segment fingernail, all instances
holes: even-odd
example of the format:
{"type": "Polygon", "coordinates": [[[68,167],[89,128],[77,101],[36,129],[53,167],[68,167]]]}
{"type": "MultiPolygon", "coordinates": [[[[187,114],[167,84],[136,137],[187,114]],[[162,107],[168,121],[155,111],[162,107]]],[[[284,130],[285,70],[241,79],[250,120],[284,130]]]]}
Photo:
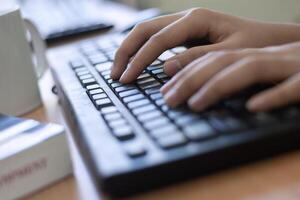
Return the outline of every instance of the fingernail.
{"type": "Polygon", "coordinates": [[[175,89],[171,89],[164,97],[164,98],[166,102],[169,106],[174,107],[177,105],[177,100],[176,102],[177,98],[177,90],[175,89]]]}
{"type": "Polygon", "coordinates": [[[168,90],[168,83],[167,83],[161,87],[160,91],[162,94],[166,94],[166,93],[168,90]]]}
{"type": "Polygon", "coordinates": [[[116,68],[114,64],[111,68],[111,73],[110,74],[111,78],[115,78],[116,74],[116,69],[114,68],[116,68]]]}
{"type": "Polygon", "coordinates": [[[256,98],[252,100],[250,100],[248,101],[246,106],[248,110],[253,111],[259,111],[263,109],[265,102],[263,98],[256,98]]]}
{"type": "Polygon", "coordinates": [[[165,67],[170,68],[176,69],[176,71],[177,71],[181,70],[182,66],[181,68],[181,64],[178,59],[171,59],[173,60],[166,61],[165,66],[165,67]]]}
{"type": "Polygon", "coordinates": [[[128,81],[128,79],[127,81],[130,71],[129,69],[131,68],[131,64],[129,63],[126,70],[124,72],[121,76],[120,78],[120,82],[125,83],[128,81]]]}
{"type": "Polygon", "coordinates": [[[204,95],[198,94],[197,94],[193,96],[189,99],[188,104],[191,109],[197,111],[201,111],[203,110],[208,106],[207,103],[205,103],[203,96],[204,95]]]}
{"type": "Polygon", "coordinates": [[[128,74],[127,69],[121,76],[119,80],[121,83],[126,83],[128,74]]]}

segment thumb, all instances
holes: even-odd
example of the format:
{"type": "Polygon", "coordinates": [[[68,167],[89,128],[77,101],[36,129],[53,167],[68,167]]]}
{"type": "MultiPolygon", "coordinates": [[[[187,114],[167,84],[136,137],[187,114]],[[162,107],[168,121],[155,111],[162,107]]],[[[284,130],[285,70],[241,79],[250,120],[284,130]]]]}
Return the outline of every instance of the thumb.
{"type": "Polygon", "coordinates": [[[216,51],[225,49],[226,48],[224,44],[218,43],[220,44],[215,44],[203,46],[199,46],[191,48],[171,58],[165,62],[164,67],[164,72],[169,76],[173,76],[182,69],[190,63],[196,59],[212,51],[216,51]]]}

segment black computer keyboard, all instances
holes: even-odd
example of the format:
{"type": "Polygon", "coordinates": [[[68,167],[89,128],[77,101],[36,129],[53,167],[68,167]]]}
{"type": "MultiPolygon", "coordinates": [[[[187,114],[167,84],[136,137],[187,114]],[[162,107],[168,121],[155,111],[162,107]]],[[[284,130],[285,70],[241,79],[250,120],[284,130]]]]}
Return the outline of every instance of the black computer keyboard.
{"type": "Polygon", "coordinates": [[[101,1],[95,0],[18,0],[23,16],[33,21],[38,28],[43,38],[49,42],[66,37],[93,31],[101,30],[110,28],[114,25],[108,20],[103,18],[101,14],[102,7],[101,6],[101,1]]]}
{"type": "Polygon", "coordinates": [[[83,42],[78,47],[77,56],[71,55],[69,65],[52,68],[60,93],[67,117],[73,126],[79,145],[97,183],[101,185],[104,190],[114,195],[123,196],[146,190],[161,185],[200,174],[205,174],[214,170],[272,155],[276,153],[299,147],[300,138],[299,129],[300,109],[298,104],[267,113],[249,113],[245,107],[246,101],[251,95],[269,86],[257,85],[232,96],[201,113],[193,113],[184,105],[176,109],[171,109],[165,102],[159,90],[170,78],[163,71],[163,62],[173,56],[187,50],[184,46],[176,47],[165,52],[149,66],[144,70],[135,83],[124,85],[110,78],[110,71],[116,50],[125,36],[117,34],[91,41],[83,42]]]}

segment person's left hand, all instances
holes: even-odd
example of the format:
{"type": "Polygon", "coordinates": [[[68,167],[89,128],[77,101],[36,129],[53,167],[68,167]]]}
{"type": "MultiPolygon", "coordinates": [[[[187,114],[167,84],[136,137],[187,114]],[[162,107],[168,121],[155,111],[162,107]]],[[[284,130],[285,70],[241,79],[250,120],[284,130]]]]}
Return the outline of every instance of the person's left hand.
{"type": "Polygon", "coordinates": [[[200,111],[210,106],[225,97],[256,83],[273,83],[279,81],[284,81],[272,88],[255,95],[247,103],[247,108],[251,111],[256,112],[269,110],[300,101],[300,42],[281,46],[258,49],[249,49],[213,52],[209,53],[205,56],[194,61],[173,77],[161,90],[168,105],[174,107],[187,101],[189,106],[196,111],[200,111]]]}

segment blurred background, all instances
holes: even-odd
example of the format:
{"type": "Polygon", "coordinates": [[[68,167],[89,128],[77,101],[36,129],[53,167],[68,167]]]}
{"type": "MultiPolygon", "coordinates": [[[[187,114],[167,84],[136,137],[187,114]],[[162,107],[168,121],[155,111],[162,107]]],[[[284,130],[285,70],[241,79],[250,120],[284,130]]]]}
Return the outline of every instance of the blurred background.
{"type": "Polygon", "coordinates": [[[300,22],[300,0],[121,0],[124,2],[142,9],[147,8],[153,7],[157,7],[161,8],[164,12],[172,12],[187,9],[193,7],[204,7],[214,9],[233,14],[245,17],[255,18],[256,19],[272,21],[291,22],[300,22]]]}
{"type": "Polygon", "coordinates": [[[24,17],[30,19],[38,28],[44,39],[48,42],[67,37],[89,32],[109,29],[113,27],[119,27],[120,22],[124,21],[124,17],[128,19],[129,24],[134,24],[140,21],[154,17],[161,14],[180,11],[195,7],[203,7],[220,11],[239,16],[262,20],[278,22],[295,22],[300,23],[300,0],[208,0],[1,0],[1,4],[6,1],[16,1],[20,5],[24,17]],[[162,13],[154,12],[142,12],[136,15],[132,15],[134,9],[143,10],[151,8],[158,8],[162,13]]]}

